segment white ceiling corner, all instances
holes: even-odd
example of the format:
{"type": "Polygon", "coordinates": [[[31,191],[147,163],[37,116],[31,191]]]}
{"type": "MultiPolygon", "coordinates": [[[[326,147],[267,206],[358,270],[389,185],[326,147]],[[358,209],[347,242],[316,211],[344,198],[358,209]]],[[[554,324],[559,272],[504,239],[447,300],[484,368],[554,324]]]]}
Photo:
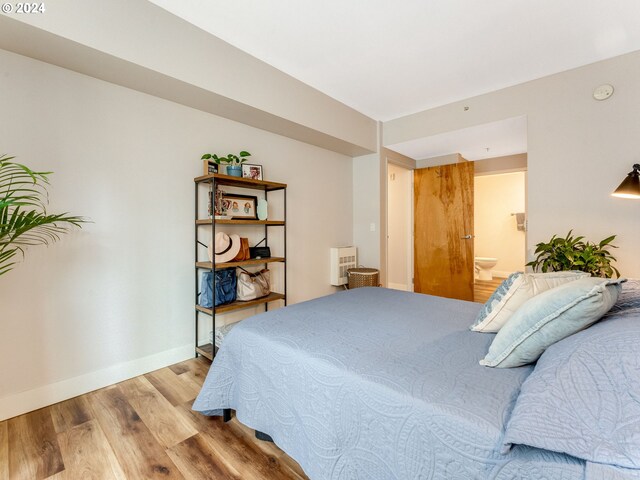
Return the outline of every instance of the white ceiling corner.
{"type": "Polygon", "coordinates": [[[150,0],[161,7],[376,120],[384,121],[520,83],[640,49],[640,0],[614,0],[607,2],[584,0],[402,0],[392,2],[381,0],[282,0],[271,2],[259,0],[150,0]]]}

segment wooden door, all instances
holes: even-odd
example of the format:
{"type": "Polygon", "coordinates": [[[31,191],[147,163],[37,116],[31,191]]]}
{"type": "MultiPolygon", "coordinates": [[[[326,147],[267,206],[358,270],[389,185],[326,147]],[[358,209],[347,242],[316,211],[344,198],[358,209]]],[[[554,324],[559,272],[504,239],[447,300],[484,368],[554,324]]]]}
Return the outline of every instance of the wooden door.
{"type": "Polygon", "coordinates": [[[465,300],[473,301],[474,267],[473,213],[474,181],[474,163],[464,161],[455,164],[418,169],[414,173],[414,291],[422,293],[465,300]]]}

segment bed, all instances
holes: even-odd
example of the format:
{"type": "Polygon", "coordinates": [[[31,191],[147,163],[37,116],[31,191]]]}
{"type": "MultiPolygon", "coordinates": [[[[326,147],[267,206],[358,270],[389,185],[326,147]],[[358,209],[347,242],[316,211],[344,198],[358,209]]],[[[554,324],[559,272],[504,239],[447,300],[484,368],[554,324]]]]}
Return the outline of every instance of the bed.
{"type": "Polygon", "coordinates": [[[343,292],[261,314],[241,322],[228,335],[192,408],[206,415],[221,415],[223,409],[234,409],[240,422],[271,437],[275,443],[299,463],[310,479],[365,479],[369,480],[406,479],[505,479],[604,480],[620,473],[621,478],[637,478],[568,455],[516,444],[505,452],[504,432],[522,385],[532,371],[532,366],[507,369],[492,369],[479,365],[495,335],[468,331],[481,304],[379,288],[362,288],[343,292]]]}

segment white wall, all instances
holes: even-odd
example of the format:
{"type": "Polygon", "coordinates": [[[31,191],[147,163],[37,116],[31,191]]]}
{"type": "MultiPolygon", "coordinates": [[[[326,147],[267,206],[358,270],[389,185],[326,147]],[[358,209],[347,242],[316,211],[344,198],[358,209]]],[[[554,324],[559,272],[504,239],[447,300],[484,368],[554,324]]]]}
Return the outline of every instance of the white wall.
{"type": "Polygon", "coordinates": [[[640,257],[637,253],[637,242],[640,237],[639,202],[609,196],[639,158],[637,137],[640,130],[640,51],[508,88],[387,122],[383,126],[383,145],[389,145],[503,119],[526,115],[528,122],[528,211],[529,217],[528,252],[531,257],[536,243],[548,240],[554,233],[565,234],[571,229],[594,242],[616,233],[618,266],[623,275],[640,278],[640,257]],[[593,89],[603,83],[612,83],[616,92],[606,101],[598,102],[592,98],[593,89]]]}
{"type": "Polygon", "coordinates": [[[388,188],[388,234],[387,277],[388,287],[403,290],[410,290],[410,266],[409,261],[410,257],[412,220],[411,216],[412,208],[412,171],[393,164],[389,162],[387,174],[388,188]]]}
{"type": "Polygon", "coordinates": [[[516,217],[510,214],[518,212],[525,212],[525,171],[504,174],[475,176],[474,195],[474,209],[475,257],[494,257],[499,259],[493,270],[495,275],[504,277],[513,272],[523,270],[525,263],[525,232],[517,230],[516,217]]]}
{"type": "Polygon", "coordinates": [[[29,248],[25,261],[0,281],[0,420],[187,358],[193,354],[193,178],[202,173],[201,154],[208,151],[225,152],[245,149],[253,153],[252,162],[264,165],[265,178],[288,183],[288,235],[289,297],[291,304],[335,291],[329,284],[329,246],[352,243],[352,171],[351,158],[315,147],[11,53],[0,51],[0,151],[19,156],[17,160],[39,170],[53,170],[50,211],[71,211],[94,221],[51,247],[29,248]]]}
{"type": "Polygon", "coordinates": [[[380,220],[381,212],[380,205],[382,197],[380,193],[380,154],[371,154],[353,158],[353,243],[358,249],[358,263],[371,268],[380,268],[380,220]]]}
{"type": "Polygon", "coordinates": [[[377,150],[377,126],[374,120],[264,62],[229,44],[146,0],[56,0],[55,5],[42,15],[0,15],[0,48],[27,56],[222,116],[237,121],[350,155],[360,155],[377,150]]]}

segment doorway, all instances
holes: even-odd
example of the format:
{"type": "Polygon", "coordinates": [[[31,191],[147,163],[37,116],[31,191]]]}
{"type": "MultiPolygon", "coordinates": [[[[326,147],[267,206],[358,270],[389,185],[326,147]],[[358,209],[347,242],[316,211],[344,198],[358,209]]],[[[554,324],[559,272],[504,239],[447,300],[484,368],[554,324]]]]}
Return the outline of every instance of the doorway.
{"type": "MultiPolygon", "coordinates": [[[[514,270],[513,261],[509,262],[510,253],[490,240],[488,247],[484,241],[499,229],[489,226],[490,236],[481,226],[478,240],[475,219],[475,175],[492,175],[520,171],[519,175],[524,178],[526,199],[527,125],[526,117],[516,117],[488,124],[480,125],[388,146],[387,149],[414,160],[414,239],[412,264],[414,291],[459,299],[481,301],[477,297],[478,273],[487,278],[490,272],[495,282],[514,270]],[[420,194],[423,183],[429,185],[428,193],[420,194]],[[447,177],[456,178],[459,183],[442,180],[447,177]],[[478,257],[485,257],[479,260],[483,268],[478,272],[478,257]],[[432,178],[425,183],[428,171],[432,178]],[[473,173],[462,173],[465,168],[473,173]],[[496,265],[490,266],[494,259],[496,265]]],[[[494,216],[520,235],[519,257],[526,258],[526,232],[517,229],[519,224],[526,229],[526,206],[498,199],[496,204],[509,209],[506,221],[496,207],[488,212],[494,216]]],[[[392,210],[388,209],[386,232],[394,232],[392,210]]],[[[391,186],[388,176],[386,180],[387,193],[391,186]]],[[[500,197],[500,185],[493,190],[500,197]]],[[[487,289],[490,295],[494,288],[492,283],[487,289]]],[[[387,256],[391,255],[392,249],[386,248],[387,256]]],[[[516,269],[523,270],[525,261],[516,269]]],[[[387,261],[389,273],[393,265],[387,261]]]]}
{"type": "Polygon", "coordinates": [[[513,272],[524,270],[526,261],[526,170],[504,173],[488,172],[475,175],[474,203],[475,257],[485,259],[486,270],[481,272],[480,267],[476,265],[475,301],[485,301],[500,283],[513,272]]]}
{"type": "Polygon", "coordinates": [[[388,162],[387,170],[387,287],[393,289],[409,291],[413,291],[413,268],[412,264],[413,234],[413,170],[388,162]]]}

